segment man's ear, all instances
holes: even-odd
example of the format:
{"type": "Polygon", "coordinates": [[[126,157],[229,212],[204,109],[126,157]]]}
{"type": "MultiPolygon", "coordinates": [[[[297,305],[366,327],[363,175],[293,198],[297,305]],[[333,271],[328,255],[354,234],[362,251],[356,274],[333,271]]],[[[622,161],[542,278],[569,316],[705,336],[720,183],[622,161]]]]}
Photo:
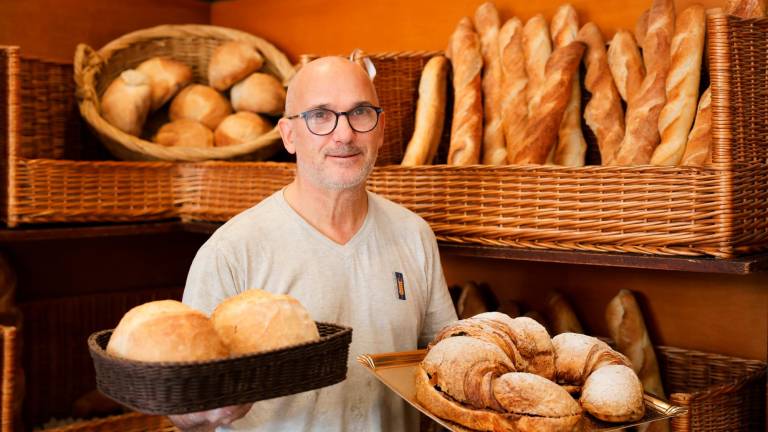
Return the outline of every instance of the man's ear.
{"type": "Polygon", "coordinates": [[[295,154],[296,151],[295,146],[293,141],[294,137],[294,133],[293,126],[289,120],[285,118],[281,118],[277,124],[284,146],[290,154],[295,154]]]}

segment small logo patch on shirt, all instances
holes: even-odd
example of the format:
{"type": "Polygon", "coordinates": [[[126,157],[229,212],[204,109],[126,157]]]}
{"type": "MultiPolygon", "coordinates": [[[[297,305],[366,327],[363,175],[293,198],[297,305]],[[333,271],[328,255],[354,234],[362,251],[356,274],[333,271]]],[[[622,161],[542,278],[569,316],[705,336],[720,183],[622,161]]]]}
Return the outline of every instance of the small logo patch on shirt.
{"type": "Polygon", "coordinates": [[[394,272],[395,279],[395,283],[397,291],[398,298],[401,300],[406,300],[406,296],[404,280],[402,273],[398,272],[394,272]]]}

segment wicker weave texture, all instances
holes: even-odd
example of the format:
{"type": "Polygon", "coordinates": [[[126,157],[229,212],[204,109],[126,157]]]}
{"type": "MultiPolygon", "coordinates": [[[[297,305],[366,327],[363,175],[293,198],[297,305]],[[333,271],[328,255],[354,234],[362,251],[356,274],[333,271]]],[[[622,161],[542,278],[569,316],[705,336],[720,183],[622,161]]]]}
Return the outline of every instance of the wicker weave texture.
{"type": "Polygon", "coordinates": [[[113,331],[106,330],[95,333],[88,340],[96,374],[98,387],[101,392],[129,407],[146,414],[182,414],[284,396],[331,385],[342,381],[346,378],[349,346],[353,329],[330,324],[317,323],[320,340],[252,355],[246,355],[204,362],[149,363],[121,359],[107,354],[105,349],[113,331]]]}
{"type": "Polygon", "coordinates": [[[0,366],[0,431],[5,432],[11,432],[18,430],[20,418],[18,409],[20,406],[20,398],[22,394],[17,383],[21,371],[19,367],[20,358],[18,333],[16,327],[0,326],[0,358],[3,362],[0,366]]]}
{"type": "Polygon", "coordinates": [[[663,378],[671,403],[689,409],[685,415],[671,419],[672,430],[676,432],[704,431],[711,432],[731,432],[738,431],[749,432],[766,430],[766,362],[740,359],[721,355],[669,347],[657,347],[663,378]]]}
{"type": "Polygon", "coordinates": [[[178,432],[179,430],[169,421],[167,417],[154,415],[149,415],[132,412],[126,414],[97,419],[82,421],[60,427],[42,429],[41,432],[149,432],[178,432]]]}

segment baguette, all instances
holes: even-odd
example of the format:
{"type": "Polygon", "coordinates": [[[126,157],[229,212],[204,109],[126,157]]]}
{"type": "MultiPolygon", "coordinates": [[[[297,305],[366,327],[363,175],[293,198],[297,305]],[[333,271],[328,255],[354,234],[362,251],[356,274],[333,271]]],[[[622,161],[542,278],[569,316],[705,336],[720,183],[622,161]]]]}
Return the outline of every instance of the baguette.
{"type": "Polygon", "coordinates": [[[584,62],[586,66],[585,87],[593,95],[585,107],[584,114],[585,121],[596,137],[603,165],[612,164],[615,153],[622,141],[624,134],[624,115],[619,94],[610,73],[603,36],[595,23],[590,22],[583,26],[578,35],[578,40],[584,42],[587,46],[584,62]]]}
{"type": "Polygon", "coordinates": [[[727,13],[733,15],[748,19],[753,18],[758,18],[766,16],[766,12],[768,11],[765,0],[729,0],[726,10],[727,13]]]}
{"type": "Polygon", "coordinates": [[[571,86],[575,72],[578,68],[580,61],[585,49],[584,43],[579,42],[574,42],[564,47],[556,49],[547,63],[546,72],[546,80],[543,87],[534,97],[542,102],[535,104],[530,112],[522,146],[512,159],[513,163],[524,164],[541,164],[545,163],[549,154],[556,144],[559,126],[562,122],[563,114],[571,94],[571,86]]]}
{"type": "Polygon", "coordinates": [[[507,153],[502,123],[501,102],[502,95],[501,90],[501,69],[498,38],[500,23],[499,14],[493,3],[485,2],[476,9],[474,17],[475,27],[480,36],[481,48],[484,63],[482,81],[482,85],[484,109],[484,123],[483,136],[482,163],[489,165],[501,165],[506,163],[507,153]]]}
{"type": "Polygon", "coordinates": [[[635,26],[635,38],[638,46],[643,46],[645,38],[647,33],[648,27],[648,22],[650,9],[647,9],[639,16],[635,26]]]}
{"type": "Polygon", "coordinates": [[[704,45],[705,23],[705,11],[701,5],[693,5],[682,11],[676,19],[675,32],[671,49],[671,63],[666,82],[666,102],[659,116],[659,132],[662,140],[652,155],[651,163],[655,165],[678,165],[685,151],[687,139],[696,114],[700,78],[704,45]]]}
{"type": "Polygon", "coordinates": [[[550,334],[555,335],[563,333],[584,333],[583,328],[569,302],[558,292],[554,292],[548,297],[547,301],[546,312],[548,320],[551,325],[549,328],[550,334]]]}
{"type": "Polygon", "coordinates": [[[666,101],[665,92],[665,84],[670,62],[670,48],[675,19],[674,4],[672,0],[654,0],[649,13],[649,19],[648,30],[643,42],[643,52],[646,71],[646,75],[640,88],[634,98],[629,100],[626,116],[626,128],[624,138],[616,153],[614,162],[619,165],[648,164],[654,151],[660,140],[658,125],[659,115],[666,101]]]}
{"type": "Polygon", "coordinates": [[[526,72],[528,77],[527,95],[529,115],[533,110],[533,107],[537,106],[539,102],[535,99],[544,85],[545,79],[547,62],[552,53],[552,49],[549,32],[546,21],[543,16],[540,14],[529,19],[526,23],[523,29],[523,47],[524,51],[526,72]]]}
{"type": "Polygon", "coordinates": [[[413,135],[407,146],[401,165],[408,166],[431,164],[439,145],[443,130],[445,115],[447,76],[447,59],[442,56],[435,56],[428,61],[422,72],[419,87],[419,96],[416,109],[415,123],[413,135]]]}
{"type": "Polygon", "coordinates": [[[523,141],[527,120],[527,93],[528,80],[525,68],[525,59],[523,47],[523,27],[521,21],[517,18],[510,18],[502,27],[499,33],[499,41],[502,76],[502,93],[501,110],[507,150],[507,162],[511,163],[510,154],[516,154],[523,141]]]}
{"type": "Polygon", "coordinates": [[[482,139],[483,118],[481,91],[481,72],[483,63],[480,51],[480,42],[469,18],[463,17],[451,37],[447,51],[448,57],[451,61],[453,70],[454,104],[448,159],[448,165],[469,165],[479,163],[480,147],[482,139]]]}
{"type": "Polygon", "coordinates": [[[680,165],[691,166],[700,166],[707,162],[711,162],[711,144],[712,140],[711,133],[711,88],[707,88],[702,95],[699,102],[695,121],[692,129],[688,137],[684,154],[680,165]]]}
{"type": "Polygon", "coordinates": [[[627,30],[619,30],[614,36],[607,51],[608,61],[609,68],[619,93],[625,102],[629,101],[637,92],[645,75],[645,72],[640,51],[632,35],[627,30]]]}
{"type": "MultiPolygon", "coordinates": [[[[581,94],[578,68],[574,74],[571,86],[571,94],[559,128],[558,141],[555,149],[554,160],[555,165],[574,166],[584,166],[587,146],[581,128],[581,94]]],[[[578,23],[578,16],[574,8],[569,3],[559,7],[551,21],[551,32],[554,48],[564,47],[575,40],[579,30],[578,23]]]]}

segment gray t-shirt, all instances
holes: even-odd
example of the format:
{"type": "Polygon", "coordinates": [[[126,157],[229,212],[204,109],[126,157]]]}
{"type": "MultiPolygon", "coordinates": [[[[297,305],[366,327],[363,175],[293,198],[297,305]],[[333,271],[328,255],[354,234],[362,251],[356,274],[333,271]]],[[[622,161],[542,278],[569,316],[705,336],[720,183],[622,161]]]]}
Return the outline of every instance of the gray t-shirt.
{"type": "Polygon", "coordinates": [[[429,342],[438,330],[456,318],[444,278],[434,235],[426,222],[414,213],[368,191],[368,213],[359,231],[344,245],[337,244],[316,230],[288,205],[280,190],[257,205],[237,215],[215,232],[197,253],[188,275],[183,302],[210,314],[220,301],[250,288],[258,288],[295,297],[305,306],[315,321],[330,322],[352,327],[353,335],[350,347],[347,378],[344,382],[318,390],[256,403],[246,416],[233,424],[231,430],[272,431],[418,431],[418,413],[354,361],[359,354],[412,350],[429,342]],[[401,274],[404,290],[398,290],[397,274],[401,274]]]}

